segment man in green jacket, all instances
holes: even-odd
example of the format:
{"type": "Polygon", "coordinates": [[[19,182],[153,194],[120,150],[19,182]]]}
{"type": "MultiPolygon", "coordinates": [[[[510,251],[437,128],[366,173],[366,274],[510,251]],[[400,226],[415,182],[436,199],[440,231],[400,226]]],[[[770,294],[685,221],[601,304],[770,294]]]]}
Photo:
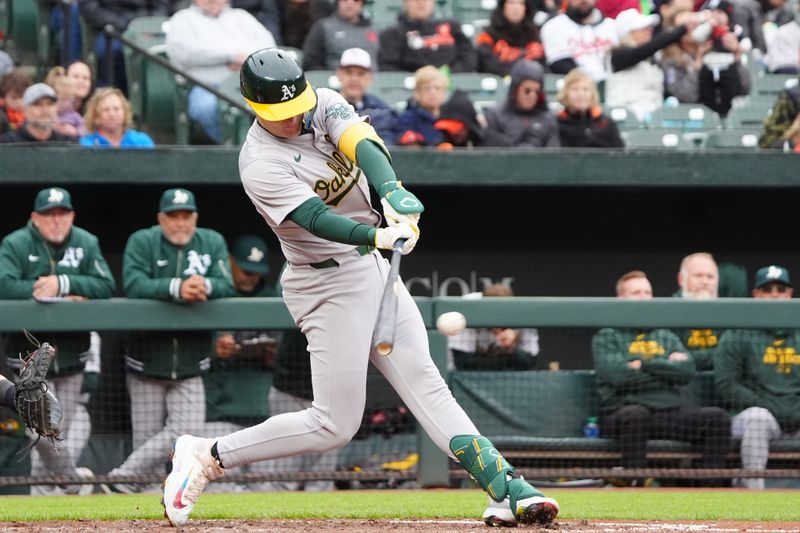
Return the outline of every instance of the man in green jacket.
{"type": "MultiPolygon", "coordinates": [[[[680,289],[677,296],[687,299],[698,300],[716,299],[719,295],[719,270],[716,262],[711,254],[703,252],[699,252],[688,255],[682,260],[678,276],[678,282],[680,289]]],[[[684,329],[675,331],[684,345],[689,351],[694,359],[697,370],[710,370],[713,365],[713,357],[722,331],[710,328],[698,327],[684,329]]]]}
{"type": "MultiPolygon", "coordinates": [[[[153,331],[130,334],[126,361],[128,390],[131,402],[131,418],[134,450],[123,464],[111,471],[109,475],[130,475],[163,471],[164,453],[182,433],[202,431],[205,421],[205,394],[202,376],[211,366],[212,331],[153,331]]],[[[159,206],[158,225],[137,231],[128,239],[123,258],[123,283],[127,297],[156,299],[191,305],[200,305],[207,300],[235,296],[229,267],[227,246],[223,237],[214,230],[197,227],[198,212],[194,194],[187,189],[175,188],[163,192],[159,206]]],[[[113,492],[132,492],[136,488],[123,484],[106,487],[113,492]]]]}
{"type": "MultiPolygon", "coordinates": [[[[622,329],[606,328],[599,331],[591,341],[600,403],[600,435],[618,439],[621,447],[623,466],[627,468],[646,468],[647,440],[652,438],[690,441],[702,453],[699,468],[723,468],[730,445],[730,418],[724,410],[716,407],[693,407],[689,397],[681,391],[681,386],[689,383],[696,373],[694,359],[687,352],[676,335],[667,329],[622,329]]],[[[648,300],[652,298],[652,288],[645,274],[640,271],[632,271],[622,276],[617,283],[617,298],[648,300]]],[[[707,480],[709,484],[718,484],[717,480],[707,480]]]]}
{"type": "MultiPolygon", "coordinates": [[[[87,231],[74,225],[75,214],[70,193],[61,187],[50,187],[37,192],[30,218],[26,226],[7,235],[0,244],[0,299],[34,299],[41,302],[110,298],[115,289],[115,281],[101,252],[97,237],[87,231]]],[[[67,332],[57,333],[34,331],[39,340],[48,342],[56,348],[55,357],[48,373],[48,380],[52,389],[61,401],[64,414],[63,434],[88,432],[89,428],[71,428],[72,422],[89,424],[84,405],[80,402],[84,367],[92,349],[99,353],[99,337],[93,333],[98,342],[90,342],[90,332],[67,332]]],[[[32,475],[56,474],[76,475],[77,451],[73,454],[65,443],[57,449],[40,439],[32,456],[32,475]]],[[[4,350],[9,368],[20,371],[20,356],[34,349],[23,333],[4,335],[4,350]]],[[[78,487],[67,487],[70,492],[78,487]]]]}
{"type": "MultiPolygon", "coordinates": [[[[732,435],[741,439],[740,452],[744,469],[766,469],[770,440],[791,436],[800,437],[800,339],[800,330],[763,330],[728,330],[722,337],[715,358],[714,369],[717,390],[724,402],[736,413],[732,422],[732,435]]],[[[788,272],[784,267],[773,265],[757,270],[753,297],[760,299],[790,299],[794,291],[788,272]]],[[[764,478],[743,478],[738,483],[746,488],[764,489],[764,478]]]]}

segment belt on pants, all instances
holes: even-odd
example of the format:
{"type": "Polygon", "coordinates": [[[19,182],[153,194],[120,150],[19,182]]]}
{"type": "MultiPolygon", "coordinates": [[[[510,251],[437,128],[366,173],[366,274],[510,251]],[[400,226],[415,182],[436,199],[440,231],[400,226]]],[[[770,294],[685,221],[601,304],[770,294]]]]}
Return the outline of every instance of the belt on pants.
{"type": "MultiPolygon", "coordinates": [[[[330,258],[320,262],[314,263],[309,263],[308,266],[317,269],[324,269],[338,267],[339,263],[334,258],[330,258]]],[[[360,245],[355,248],[355,250],[360,256],[364,256],[372,252],[375,248],[374,246],[364,245],[360,245]]]]}

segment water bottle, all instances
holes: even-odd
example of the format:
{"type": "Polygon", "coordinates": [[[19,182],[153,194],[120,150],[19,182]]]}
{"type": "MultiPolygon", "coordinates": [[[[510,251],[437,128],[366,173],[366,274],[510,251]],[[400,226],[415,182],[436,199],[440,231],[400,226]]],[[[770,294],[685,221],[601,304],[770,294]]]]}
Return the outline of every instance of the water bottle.
{"type": "Polygon", "coordinates": [[[583,433],[586,438],[598,438],[600,433],[599,426],[597,422],[597,417],[592,416],[588,418],[583,428],[583,433]]]}

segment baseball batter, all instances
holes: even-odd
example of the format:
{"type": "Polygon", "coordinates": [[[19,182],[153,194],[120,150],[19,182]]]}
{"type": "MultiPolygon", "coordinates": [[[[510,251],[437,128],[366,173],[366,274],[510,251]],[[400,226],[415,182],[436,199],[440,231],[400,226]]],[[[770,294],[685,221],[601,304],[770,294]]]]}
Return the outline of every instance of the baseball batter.
{"type": "Polygon", "coordinates": [[[314,399],[310,409],[275,416],[258,425],[213,440],[184,435],[176,440],[170,473],[165,482],[163,500],[166,516],[173,525],[185,524],[206,483],[223,475],[225,469],[259,461],[338,448],[348,443],[359,427],[365,406],[367,366],[370,360],[381,371],[437,445],[469,471],[491,499],[483,518],[488,525],[550,524],[558,513],[558,504],[523,480],[485,437],[481,435],[453,397],[430,357],[425,326],[413,299],[403,288],[400,294],[394,352],[386,358],[371,350],[371,339],[388,270],[388,263],[374,248],[389,249],[398,238],[407,239],[403,252],[411,253],[419,235],[418,222],[423,206],[414,195],[402,188],[392,168],[387,150],[371,126],[335,91],[310,87],[299,65],[282,50],[272,48],[252,53],[241,68],[241,94],[258,115],[241,150],[239,162],[241,179],[249,198],[279,239],[289,265],[282,278],[286,306],[309,342],[314,399]],[[370,204],[369,185],[378,192],[388,227],[378,228],[382,216],[370,204]]]}

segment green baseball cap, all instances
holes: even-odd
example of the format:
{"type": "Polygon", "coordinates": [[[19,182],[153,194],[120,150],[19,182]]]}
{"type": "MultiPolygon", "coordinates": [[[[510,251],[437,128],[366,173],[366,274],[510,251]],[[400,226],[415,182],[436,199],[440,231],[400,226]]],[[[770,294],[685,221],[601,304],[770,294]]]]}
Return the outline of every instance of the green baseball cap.
{"type": "Polygon", "coordinates": [[[167,213],[180,210],[191,211],[198,211],[194,195],[191,191],[181,188],[173,188],[165,191],[161,197],[159,207],[160,212],[167,213]]]}
{"type": "Polygon", "coordinates": [[[34,211],[38,213],[43,213],[54,208],[63,208],[72,211],[74,210],[71,201],[71,196],[69,192],[62,188],[58,187],[52,187],[41,190],[37,194],[34,203],[34,211]]]}
{"type": "Polygon", "coordinates": [[[775,265],[760,268],[756,273],[755,278],[755,288],[758,289],[770,283],[778,283],[791,287],[792,285],[788,271],[783,267],[775,265]]]}
{"type": "Polygon", "coordinates": [[[236,239],[231,249],[231,255],[239,267],[245,271],[263,274],[269,273],[269,266],[267,262],[268,251],[266,243],[258,237],[253,235],[244,235],[236,239]]]}

